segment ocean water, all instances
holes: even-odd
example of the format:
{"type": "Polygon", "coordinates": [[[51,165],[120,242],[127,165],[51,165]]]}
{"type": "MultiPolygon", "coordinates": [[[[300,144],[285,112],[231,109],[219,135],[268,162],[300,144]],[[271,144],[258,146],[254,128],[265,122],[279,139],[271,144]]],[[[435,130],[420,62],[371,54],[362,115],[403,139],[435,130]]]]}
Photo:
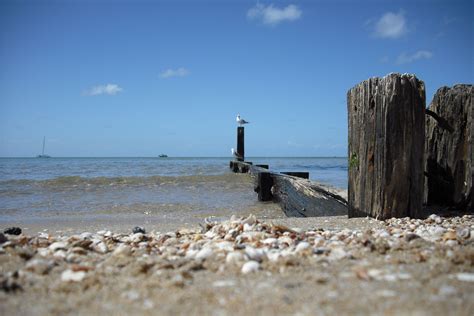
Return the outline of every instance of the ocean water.
{"type": "MultiPolygon", "coordinates": [[[[273,203],[259,203],[254,192],[251,178],[247,175],[232,173],[229,169],[229,158],[51,158],[47,159],[29,158],[0,158],[0,223],[10,223],[18,220],[41,221],[58,221],[66,218],[73,219],[93,218],[112,219],[133,215],[150,216],[166,221],[177,221],[188,222],[208,216],[227,217],[232,214],[243,215],[250,213],[272,217],[283,216],[278,206],[273,203]]],[[[311,179],[340,188],[347,188],[347,158],[247,158],[254,163],[269,164],[272,171],[309,171],[311,179]]]]}

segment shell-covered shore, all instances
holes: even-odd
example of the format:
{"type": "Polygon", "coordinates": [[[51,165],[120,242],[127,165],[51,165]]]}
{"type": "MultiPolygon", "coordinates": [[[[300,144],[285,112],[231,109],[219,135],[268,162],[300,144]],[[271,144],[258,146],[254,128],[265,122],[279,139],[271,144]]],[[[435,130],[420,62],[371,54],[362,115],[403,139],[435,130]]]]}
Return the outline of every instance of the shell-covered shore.
{"type": "Polygon", "coordinates": [[[33,236],[22,235],[2,235],[0,239],[0,311],[4,314],[80,314],[103,313],[126,314],[132,313],[191,314],[326,314],[380,313],[441,314],[472,314],[474,301],[474,218],[470,215],[459,217],[444,218],[434,215],[424,220],[406,218],[375,221],[365,229],[316,227],[304,230],[264,221],[251,215],[244,218],[233,217],[223,222],[206,221],[198,228],[163,233],[137,228],[127,234],[108,231],[90,232],[74,235],[51,235],[43,232],[33,236]]]}

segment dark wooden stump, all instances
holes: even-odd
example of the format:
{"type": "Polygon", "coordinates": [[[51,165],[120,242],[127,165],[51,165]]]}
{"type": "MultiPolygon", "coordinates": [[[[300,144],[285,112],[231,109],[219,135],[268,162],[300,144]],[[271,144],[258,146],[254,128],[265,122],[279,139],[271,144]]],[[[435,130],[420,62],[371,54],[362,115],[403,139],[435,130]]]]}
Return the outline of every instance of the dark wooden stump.
{"type": "Polygon", "coordinates": [[[238,127],[237,130],[237,153],[239,157],[236,159],[239,161],[244,161],[245,159],[244,139],[244,127],[238,127]]]}
{"type": "Polygon", "coordinates": [[[267,172],[260,172],[257,176],[257,186],[255,190],[258,194],[258,200],[261,201],[271,201],[273,197],[272,194],[271,189],[273,185],[273,179],[271,173],[267,172]]]}
{"type": "Polygon", "coordinates": [[[412,75],[390,74],[382,78],[372,78],[361,83],[349,90],[347,96],[349,132],[349,158],[348,209],[349,217],[370,216],[380,219],[385,219],[393,217],[419,217],[422,210],[424,180],[423,169],[425,122],[425,92],[424,83],[412,75]]]}
{"type": "Polygon", "coordinates": [[[473,209],[472,176],[472,168],[473,152],[472,148],[473,130],[473,114],[474,90],[472,85],[459,84],[452,87],[442,87],[437,91],[429,108],[430,116],[426,118],[426,172],[427,178],[425,192],[425,201],[429,205],[452,206],[464,210],[473,209]]]}

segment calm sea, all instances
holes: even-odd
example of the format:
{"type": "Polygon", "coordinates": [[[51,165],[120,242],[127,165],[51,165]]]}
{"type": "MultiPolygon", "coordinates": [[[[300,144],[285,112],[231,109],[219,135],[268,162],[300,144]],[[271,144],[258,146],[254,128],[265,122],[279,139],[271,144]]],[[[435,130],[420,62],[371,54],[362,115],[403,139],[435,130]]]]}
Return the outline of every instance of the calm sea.
{"type": "MultiPolygon", "coordinates": [[[[243,214],[252,213],[275,216],[272,212],[281,212],[278,208],[267,203],[258,203],[251,179],[248,175],[234,174],[229,170],[229,158],[51,158],[47,159],[29,158],[0,158],[0,224],[27,218],[31,220],[40,219],[52,221],[68,217],[113,217],[134,214],[141,214],[160,217],[164,220],[183,220],[208,216],[226,217],[232,214],[243,214]]],[[[347,185],[347,158],[248,158],[254,163],[270,164],[270,169],[277,171],[309,171],[311,179],[345,189],[347,185]]]]}

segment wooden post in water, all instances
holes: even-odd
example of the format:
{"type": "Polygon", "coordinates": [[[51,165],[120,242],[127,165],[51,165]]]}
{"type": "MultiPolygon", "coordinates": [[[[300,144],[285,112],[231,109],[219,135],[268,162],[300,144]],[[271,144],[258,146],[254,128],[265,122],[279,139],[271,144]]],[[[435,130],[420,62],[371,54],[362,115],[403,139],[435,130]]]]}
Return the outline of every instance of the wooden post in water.
{"type": "Polygon", "coordinates": [[[261,201],[268,201],[272,200],[273,196],[272,195],[271,189],[273,185],[273,179],[270,172],[259,172],[257,178],[257,186],[255,189],[258,195],[258,200],[261,201]]]}
{"type": "Polygon", "coordinates": [[[370,216],[380,219],[385,219],[393,217],[417,217],[421,216],[423,198],[424,176],[423,169],[424,161],[425,111],[425,84],[413,75],[407,74],[402,75],[393,73],[381,78],[371,78],[357,85],[348,91],[347,97],[349,133],[348,138],[349,149],[348,154],[349,179],[348,188],[348,217],[370,216]]]}
{"type": "Polygon", "coordinates": [[[242,127],[237,127],[237,154],[240,156],[236,159],[239,161],[244,161],[245,159],[244,140],[244,127],[240,126],[242,127]]]}

